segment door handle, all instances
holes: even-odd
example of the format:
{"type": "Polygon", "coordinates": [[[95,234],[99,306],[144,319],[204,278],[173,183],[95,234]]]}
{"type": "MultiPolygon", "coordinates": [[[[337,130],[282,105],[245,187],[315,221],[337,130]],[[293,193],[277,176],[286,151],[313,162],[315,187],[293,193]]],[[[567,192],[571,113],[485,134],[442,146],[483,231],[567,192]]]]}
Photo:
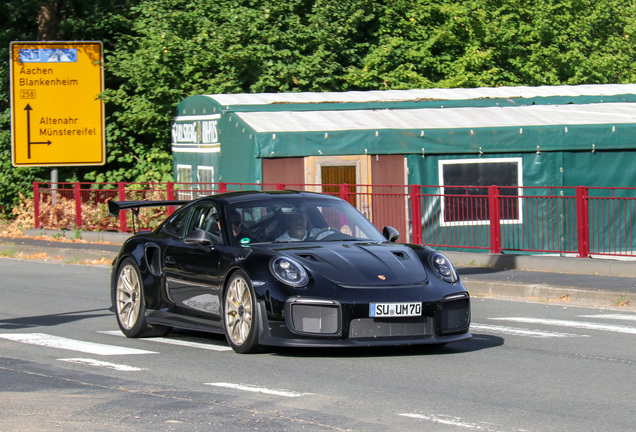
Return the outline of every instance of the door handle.
{"type": "Polygon", "coordinates": [[[171,256],[166,256],[165,260],[165,264],[170,265],[174,265],[176,264],[176,260],[171,256]]]}

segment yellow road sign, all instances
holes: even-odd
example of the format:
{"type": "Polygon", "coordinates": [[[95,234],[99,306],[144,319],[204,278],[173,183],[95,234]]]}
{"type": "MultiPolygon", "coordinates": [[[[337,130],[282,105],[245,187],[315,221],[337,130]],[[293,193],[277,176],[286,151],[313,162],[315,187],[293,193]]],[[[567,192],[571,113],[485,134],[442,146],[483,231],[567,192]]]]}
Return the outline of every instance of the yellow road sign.
{"type": "Polygon", "coordinates": [[[11,42],[11,63],[12,162],[14,166],[64,166],[103,165],[105,161],[104,113],[103,102],[97,99],[103,88],[103,63],[101,42],[11,42]]]}

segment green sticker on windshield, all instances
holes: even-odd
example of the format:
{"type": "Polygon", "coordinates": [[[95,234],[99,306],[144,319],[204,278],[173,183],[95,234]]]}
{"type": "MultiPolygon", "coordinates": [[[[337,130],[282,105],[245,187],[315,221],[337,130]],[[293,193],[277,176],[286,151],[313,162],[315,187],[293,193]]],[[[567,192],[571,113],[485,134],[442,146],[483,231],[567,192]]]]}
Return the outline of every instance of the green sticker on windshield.
{"type": "Polygon", "coordinates": [[[249,244],[250,242],[250,238],[246,237],[244,239],[243,237],[240,241],[241,244],[249,244]]]}

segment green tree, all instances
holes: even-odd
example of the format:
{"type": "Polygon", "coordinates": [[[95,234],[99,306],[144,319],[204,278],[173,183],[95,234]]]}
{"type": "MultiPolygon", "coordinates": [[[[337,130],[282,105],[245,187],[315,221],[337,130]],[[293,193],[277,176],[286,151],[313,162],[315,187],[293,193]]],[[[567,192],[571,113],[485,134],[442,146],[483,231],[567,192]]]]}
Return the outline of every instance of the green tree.
{"type": "Polygon", "coordinates": [[[359,65],[350,68],[345,79],[351,85],[363,88],[470,87],[509,85],[547,85],[634,82],[633,65],[636,55],[633,43],[636,19],[636,4],[628,0],[589,1],[585,0],[548,0],[544,2],[487,0],[451,1],[397,0],[386,3],[377,35],[378,41],[359,65]]]}

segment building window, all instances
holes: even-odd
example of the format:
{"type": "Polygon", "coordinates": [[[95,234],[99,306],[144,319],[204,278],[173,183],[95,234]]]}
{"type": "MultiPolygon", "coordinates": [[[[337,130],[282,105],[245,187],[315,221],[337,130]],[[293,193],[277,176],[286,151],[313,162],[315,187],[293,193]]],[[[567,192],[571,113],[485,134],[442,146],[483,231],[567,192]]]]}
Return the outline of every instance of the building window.
{"type": "Polygon", "coordinates": [[[439,174],[443,197],[442,201],[441,220],[441,226],[458,225],[476,225],[489,223],[489,197],[488,186],[494,185],[502,187],[499,192],[502,197],[510,196],[500,200],[500,223],[521,223],[521,201],[520,197],[522,185],[522,158],[498,158],[496,159],[473,159],[443,160],[439,161],[439,174]]]}
{"type": "Polygon", "coordinates": [[[202,166],[198,166],[197,171],[197,177],[199,185],[199,189],[198,196],[205,196],[213,194],[216,192],[216,186],[217,185],[213,184],[214,180],[214,167],[202,166]]]}
{"type": "Polygon", "coordinates": [[[192,167],[189,165],[177,165],[177,200],[193,200],[192,183],[192,167]]]}

